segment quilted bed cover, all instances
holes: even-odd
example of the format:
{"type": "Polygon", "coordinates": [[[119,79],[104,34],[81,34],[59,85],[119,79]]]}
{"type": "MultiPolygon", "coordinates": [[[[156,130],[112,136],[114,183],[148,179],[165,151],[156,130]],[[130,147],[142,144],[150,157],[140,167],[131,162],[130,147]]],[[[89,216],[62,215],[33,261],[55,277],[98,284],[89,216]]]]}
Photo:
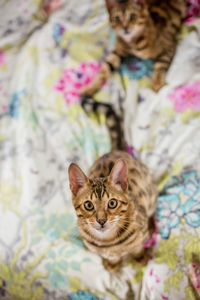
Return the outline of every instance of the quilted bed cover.
{"type": "Polygon", "coordinates": [[[190,282],[198,282],[197,274],[190,274],[194,256],[200,254],[200,34],[199,1],[190,1],[187,17],[179,37],[177,51],[167,75],[165,86],[156,94],[152,91],[149,78],[152,73],[153,64],[151,60],[141,60],[135,57],[125,59],[121,67],[94,97],[99,101],[112,103],[117,112],[124,111],[124,124],[128,151],[141,159],[150,169],[160,191],[156,218],[157,230],[146,245],[150,250],[149,262],[145,268],[133,262],[126,264],[119,274],[111,275],[103,268],[100,257],[90,252],[84,247],[78,231],[75,213],[72,205],[67,172],[68,165],[73,161],[79,164],[86,172],[96,158],[110,150],[110,142],[104,116],[86,115],[80,105],[80,88],[90,82],[98,71],[102,60],[111,48],[115,37],[109,26],[108,17],[103,0],[51,0],[42,2],[38,0],[0,0],[0,299],[19,300],[115,300],[119,299],[180,300],[197,299],[198,285],[194,288],[190,282]]]}

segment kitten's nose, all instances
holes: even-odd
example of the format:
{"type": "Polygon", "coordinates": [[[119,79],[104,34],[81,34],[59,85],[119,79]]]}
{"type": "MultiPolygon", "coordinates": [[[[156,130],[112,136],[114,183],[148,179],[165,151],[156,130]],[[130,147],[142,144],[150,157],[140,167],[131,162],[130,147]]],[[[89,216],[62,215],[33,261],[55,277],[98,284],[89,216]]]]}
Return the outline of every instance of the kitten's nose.
{"type": "Polygon", "coordinates": [[[106,223],[107,219],[108,218],[96,218],[97,222],[102,226],[106,223]]]}

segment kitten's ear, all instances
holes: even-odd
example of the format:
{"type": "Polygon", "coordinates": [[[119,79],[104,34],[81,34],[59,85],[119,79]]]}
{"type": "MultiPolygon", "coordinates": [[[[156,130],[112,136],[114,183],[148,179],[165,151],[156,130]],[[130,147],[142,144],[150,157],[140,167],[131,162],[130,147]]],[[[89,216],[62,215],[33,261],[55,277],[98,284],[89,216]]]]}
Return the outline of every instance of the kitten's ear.
{"type": "Polygon", "coordinates": [[[124,192],[127,188],[128,186],[128,169],[126,164],[123,160],[119,159],[121,160],[117,160],[113,167],[109,176],[109,178],[110,182],[121,187],[121,188],[124,192]]]}
{"type": "Polygon", "coordinates": [[[115,1],[117,0],[105,0],[108,12],[110,12],[114,6],[115,5],[115,1]]]}
{"type": "Polygon", "coordinates": [[[88,180],[86,175],[84,173],[79,167],[79,166],[74,163],[71,163],[68,169],[69,178],[70,184],[70,188],[73,194],[76,196],[81,188],[83,187],[88,180]]]}

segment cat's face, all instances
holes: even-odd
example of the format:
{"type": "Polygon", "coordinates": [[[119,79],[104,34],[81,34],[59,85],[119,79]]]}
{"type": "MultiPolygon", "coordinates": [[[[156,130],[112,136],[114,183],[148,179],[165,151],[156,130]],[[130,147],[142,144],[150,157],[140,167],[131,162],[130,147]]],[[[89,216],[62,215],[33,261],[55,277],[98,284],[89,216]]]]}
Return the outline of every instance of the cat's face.
{"type": "Polygon", "coordinates": [[[127,168],[124,162],[120,160],[115,163],[110,175],[106,178],[89,179],[76,164],[70,164],[69,171],[70,186],[73,196],[73,202],[78,218],[79,227],[98,239],[109,239],[110,235],[116,234],[121,230],[125,229],[128,224],[128,215],[130,212],[130,208],[131,204],[128,198],[127,188],[128,184],[128,179],[127,168]]]}
{"type": "Polygon", "coordinates": [[[106,0],[106,2],[110,18],[110,22],[112,27],[115,31],[117,35],[127,42],[130,42],[134,38],[138,37],[144,32],[146,27],[151,20],[147,6],[145,0],[129,0],[125,1],[111,0],[106,0]]]}

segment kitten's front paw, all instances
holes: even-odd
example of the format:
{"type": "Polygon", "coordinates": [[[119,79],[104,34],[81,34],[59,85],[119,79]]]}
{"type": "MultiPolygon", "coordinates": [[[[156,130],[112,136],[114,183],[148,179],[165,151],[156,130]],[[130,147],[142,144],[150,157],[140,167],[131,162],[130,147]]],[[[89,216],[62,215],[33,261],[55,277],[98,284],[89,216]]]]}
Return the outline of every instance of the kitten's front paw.
{"type": "Polygon", "coordinates": [[[152,87],[155,92],[157,92],[165,85],[165,76],[160,75],[159,77],[156,73],[152,78],[152,87]],[[164,78],[162,78],[163,76],[164,78]]]}
{"type": "Polygon", "coordinates": [[[152,81],[152,87],[155,92],[158,92],[165,84],[165,82],[156,81],[152,81]]]}
{"type": "Polygon", "coordinates": [[[104,267],[108,272],[113,273],[117,272],[120,268],[121,267],[121,263],[122,263],[120,259],[119,261],[115,263],[112,263],[108,260],[103,258],[102,260],[104,267]]]}

